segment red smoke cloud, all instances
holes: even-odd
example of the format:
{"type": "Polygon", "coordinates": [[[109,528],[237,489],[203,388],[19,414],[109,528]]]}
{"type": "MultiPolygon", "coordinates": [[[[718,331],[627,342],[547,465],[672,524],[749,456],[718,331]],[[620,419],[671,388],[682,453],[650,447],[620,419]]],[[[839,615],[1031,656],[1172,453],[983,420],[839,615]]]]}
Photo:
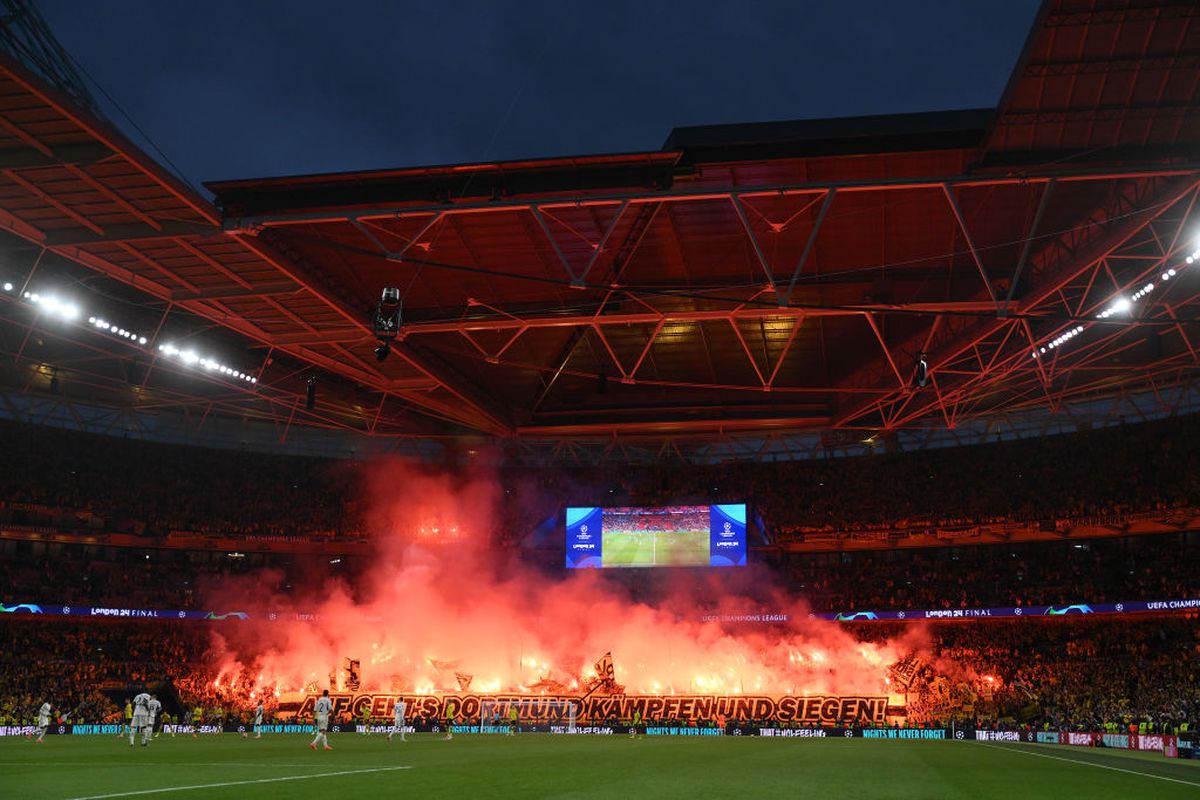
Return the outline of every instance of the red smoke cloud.
{"type": "Polygon", "coordinates": [[[886,668],[919,642],[920,631],[910,632],[904,642],[860,643],[841,624],[810,620],[803,600],[761,588],[768,577],[760,566],[671,576],[645,571],[613,577],[591,570],[549,577],[492,545],[498,506],[507,496],[489,476],[451,477],[395,461],[373,464],[365,474],[368,520],[378,540],[370,568],[351,582],[328,579],[295,588],[292,599],[264,596],[263,586],[272,585],[278,576],[261,576],[257,583],[223,587],[210,601],[222,607],[246,606],[317,613],[319,621],[251,622],[224,629],[213,644],[224,678],[246,671],[284,692],[329,685],[329,676],[349,658],[361,661],[362,690],[418,692],[460,691],[456,673],[472,676],[471,691],[539,691],[555,684],[572,691],[593,675],[592,664],[611,650],[618,680],[630,694],[886,694],[886,668]],[[750,588],[793,621],[784,625],[726,625],[701,620],[704,614],[742,614],[756,609],[744,591],[750,588]],[[657,599],[641,602],[631,599],[630,586],[657,599]]]}

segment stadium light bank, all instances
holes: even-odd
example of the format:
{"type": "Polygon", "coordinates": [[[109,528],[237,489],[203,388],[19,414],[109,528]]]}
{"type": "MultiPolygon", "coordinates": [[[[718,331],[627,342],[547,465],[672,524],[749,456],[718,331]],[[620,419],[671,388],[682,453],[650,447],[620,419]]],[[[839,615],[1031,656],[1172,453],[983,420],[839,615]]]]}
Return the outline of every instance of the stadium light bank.
{"type": "MultiPolygon", "coordinates": [[[[201,355],[192,349],[183,350],[168,342],[157,347],[161,355],[178,361],[186,366],[193,366],[249,384],[257,384],[257,377],[224,364],[211,357],[201,355]]],[[[27,290],[21,293],[21,298],[41,313],[66,322],[75,322],[85,313],[76,301],[62,299],[56,295],[27,290]]],[[[149,344],[149,337],[97,316],[87,316],[87,324],[97,332],[112,338],[124,340],[133,345],[144,347],[149,344]]],[[[6,294],[14,294],[15,288],[12,282],[5,281],[1,287],[6,294]]]]}
{"type": "MultiPolygon", "coordinates": [[[[1096,315],[1096,320],[1106,320],[1116,315],[1125,313],[1131,310],[1135,304],[1153,292],[1160,285],[1169,281],[1178,275],[1177,268],[1171,267],[1162,272],[1158,284],[1151,281],[1134,290],[1130,296],[1121,295],[1117,297],[1106,307],[1096,315]]],[[[1031,356],[1036,359],[1050,353],[1085,331],[1087,326],[1080,324],[1059,333],[1051,340],[1033,349],[1031,356]]],[[[1197,248],[1186,257],[1183,264],[1179,265],[1180,270],[1186,265],[1191,265],[1200,259],[1200,239],[1197,239],[1197,248]]]]}

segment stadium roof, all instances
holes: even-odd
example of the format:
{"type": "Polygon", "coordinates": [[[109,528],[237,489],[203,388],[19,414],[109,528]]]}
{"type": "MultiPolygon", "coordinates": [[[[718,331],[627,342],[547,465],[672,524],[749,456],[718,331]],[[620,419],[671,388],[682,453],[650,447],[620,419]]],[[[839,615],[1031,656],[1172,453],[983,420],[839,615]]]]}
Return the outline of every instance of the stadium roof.
{"type": "MultiPolygon", "coordinates": [[[[676,129],[657,151],[209,183],[220,209],[182,183],[104,122],[10,57],[0,58],[0,224],[44,254],[103,274],[153,303],[160,327],[178,319],[224,327],[253,363],[258,385],[191,389],[180,379],[161,389],[199,409],[398,436],[480,435],[558,441],[782,435],[806,429],[889,432],[914,426],[956,427],[969,420],[1138,388],[1156,391],[1197,378],[1197,275],[1183,267],[1200,231],[1195,206],[1200,178],[1200,11],[1194,3],[1055,0],[1045,3],[997,109],[676,129]],[[403,290],[405,324],[388,361],[376,362],[368,315],[387,285],[403,290]],[[315,368],[321,373],[322,400],[313,412],[301,408],[302,378],[315,368]],[[1157,285],[1129,310],[1102,320],[1097,314],[1152,282],[1157,285]],[[914,379],[922,352],[929,368],[924,387],[914,379]]],[[[152,341],[141,356],[150,374],[163,367],[152,341]]]]}

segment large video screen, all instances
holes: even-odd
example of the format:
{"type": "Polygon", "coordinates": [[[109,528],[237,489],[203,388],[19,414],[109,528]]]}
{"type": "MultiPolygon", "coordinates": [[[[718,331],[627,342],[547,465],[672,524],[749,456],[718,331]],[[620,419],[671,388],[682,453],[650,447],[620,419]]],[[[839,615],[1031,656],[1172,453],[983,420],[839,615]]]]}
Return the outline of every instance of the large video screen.
{"type": "Polygon", "coordinates": [[[744,566],[746,562],[746,504],[694,506],[597,508],[567,507],[566,512],[566,568],[648,567],[663,566],[744,566]]]}

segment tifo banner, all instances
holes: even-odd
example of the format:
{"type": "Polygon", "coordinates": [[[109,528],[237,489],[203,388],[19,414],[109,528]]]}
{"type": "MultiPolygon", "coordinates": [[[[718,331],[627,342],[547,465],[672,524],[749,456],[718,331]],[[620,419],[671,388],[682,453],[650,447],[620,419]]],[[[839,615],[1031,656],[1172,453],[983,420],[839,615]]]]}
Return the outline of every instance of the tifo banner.
{"type": "MultiPolygon", "coordinates": [[[[566,717],[566,703],[574,703],[576,721],[632,719],[636,713],[646,722],[677,720],[687,722],[711,720],[723,717],[733,723],[755,721],[811,726],[885,724],[889,699],[885,696],[739,696],[699,695],[651,696],[619,695],[580,698],[566,695],[536,696],[513,694],[469,694],[431,695],[330,693],[334,718],[389,718],[397,700],[402,699],[407,703],[406,716],[414,719],[445,720],[449,718],[478,719],[484,701],[502,719],[507,717],[510,707],[516,707],[520,721],[560,722],[566,717]]],[[[296,714],[311,718],[317,695],[306,695],[295,709],[296,714]]]]}
{"type": "MultiPolygon", "coordinates": [[[[1083,603],[1040,606],[950,609],[856,611],[828,613],[810,613],[807,618],[842,622],[946,619],[1064,617],[1093,614],[1163,613],[1200,611],[1200,598],[1151,601],[1133,601],[1114,603],[1083,603]]],[[[7,605],[0,603],[0,614],[31,615],[35,614],[111,618],[139,618],[173,620],[195,620],[320,621],[320,615],[302,612],[166,610],[23,603],[7,605]]],[[[791,622],[791,615],[784,613],[757,613],[734,615],[704,615],[700,620],[725,624],[774,624],[791,622]]]]}

